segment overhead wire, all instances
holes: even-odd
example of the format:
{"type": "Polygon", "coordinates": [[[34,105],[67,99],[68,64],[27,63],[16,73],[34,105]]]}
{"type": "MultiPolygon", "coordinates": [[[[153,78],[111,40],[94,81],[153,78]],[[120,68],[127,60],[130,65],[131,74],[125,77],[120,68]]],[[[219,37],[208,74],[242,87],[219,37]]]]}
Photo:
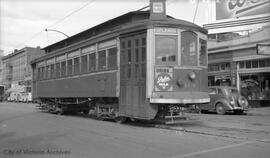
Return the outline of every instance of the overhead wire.
{"type": "Polygon", "coordinates": [[[45,31],[45,29],[49,28],[56,25],[57,24],[63,21],[74,14],[78,12],[89,5],[95,1],[97,0],[92,0],[88,2],[79,8],[75,10],[69,14],[60,19],[48,26],[44,29],[43,29],[40,31],[31,36],[30,38],[21,43],[16,46],[17,47],[19,47],[23,45],[26,45],[26,43],[35,38],[39,35],[45,31]]]}
{"type": "Polygon", "coordinates": [[[193,24],[195,21],[195,19],[197,14],[199,3],[200,0],[197,0],[197,3],[194,15],[193,20],[193,24]]]}

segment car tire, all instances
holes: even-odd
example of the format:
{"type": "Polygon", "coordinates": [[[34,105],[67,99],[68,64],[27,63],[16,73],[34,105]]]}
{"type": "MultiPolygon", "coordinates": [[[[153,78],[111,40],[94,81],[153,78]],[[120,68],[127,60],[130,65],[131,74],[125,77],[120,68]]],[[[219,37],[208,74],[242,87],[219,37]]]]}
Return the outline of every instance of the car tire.
{"type": "Polygon", "coordinates": [[[123,116],[119,116],[115,118],[115,122],[121,124],[125,122],[126,122],[127,118],[123,116]]]}
{"type": "Polygon", "coordinates": [[[220,115],[224,115],[226,113],[225,108],[223,104],[224,103],[220,103],[220,102],[216,104],[216,113],[220,115]]]}

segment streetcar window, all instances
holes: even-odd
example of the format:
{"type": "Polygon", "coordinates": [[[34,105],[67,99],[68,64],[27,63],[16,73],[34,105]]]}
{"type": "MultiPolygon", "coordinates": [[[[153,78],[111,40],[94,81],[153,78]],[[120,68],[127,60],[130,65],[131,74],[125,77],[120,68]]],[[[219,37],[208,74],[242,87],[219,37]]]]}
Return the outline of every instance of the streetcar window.
{"type": "Polygon", "coordinates": [[[200,39],[199,40],[200,45],[199,50],[200,48],[199,52],[199,56],[200,66],[207,66],[207,53],[206,55],[207,51],[207,44],[206,40],[200,39]]]}
{"type": "Polygon", "coordinates": [[[50,79],[51,71],[50,73],[51,69],[50,71],[50,66],[46,66],[46,74],[45,79],[50,79]]]}
{"type": "Polygon", "coordinates": [[[165,36],[157,35],[156,38],[156,63],[159,64],[163,65],[172,64],[177,64],[177,36],[165,36]]]}
{"type": "Polygon", "coordinates": [[[42,76],[41,67],[38,68],[37,80],[41,80],[42,78],[42,76]]]}
{"type": "Polygon", "coordinates": [[[146,38],[142,38],[142,46],[145,46],[146,44],[146,38]]]}
{"type": "Polygon", "coordinates": [[[117,48],[116,47],[108,49],[108,68],[116,68],[117,64],[117,48]]]}
{"type": "Polygon", "coordinates": [[[41,78],[42,80],[45,79],[45,67],[42,67],[41,70],[41,78]]]}
{"type": "Polygon", "coordinates": [[[185,31],[181,33],[181,60],[182,66],[197,66],[197,37],[195,33],[189,31],[185,31]]]}
{"type": "Polygon", "coordinates": [[[97,54],[93,53],[89,55],[89,69],[90,73],[91,71],[95,71],[96,69],[96,55],[97,54]]]}
{"type": "Polygon", "coordinates": [[[72,67],[73,67],[72,63],[72,59],[71,59],[67,61],[67,75],[72,75],[72,67]]]}
{"type": "Polygon", "coordinates": [[[64,62],[61,62],[61,74],[62,78],[64,76],[66,76],[66,61],[62,61],[64,62]]]}
{"type": "Polygon", "coordinates": [[[51,71],[51,73],[50,77],[53,78],[55,77],[54,65],[53,63],[50,67],[51,71]]]}
{"type": "Polygon", "coordinates": [[[56,63],[56,67],[55,70],[56,74],[56,78],[59,78],[61,74],[60,67],[60,63],[56,63]]]}
{"type": "Polygon", "coordinates": [[[98,68],[99,70],[103,70],[106,69],[106,50],[101,50],[103,51],[99,51],[98,54],[98,68]]]}
{"type": "Polygon", "coordinates": [[[82,73],[86,73],[87,71],[87,55],[85,55],[81,57],[81,71],[82,73]]]}
{"type": "Polygon", "coordinates": [[[74,58],[74,74],[79,74],[80,72],[80,58],[78,57],[76,58],[74,58]]]}

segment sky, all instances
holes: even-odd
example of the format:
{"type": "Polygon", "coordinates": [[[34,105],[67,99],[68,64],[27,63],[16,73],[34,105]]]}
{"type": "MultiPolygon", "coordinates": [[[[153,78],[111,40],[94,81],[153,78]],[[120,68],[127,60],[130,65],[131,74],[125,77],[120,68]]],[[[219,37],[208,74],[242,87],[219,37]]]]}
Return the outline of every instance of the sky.
{"type": "MultiPolygon", "coordinates": [[[[70,36],[74,35],[99,24],[131,11],[135,11],[149,5],[149,0],[0,0],[0,50],[4,50],[4,55],[11,53],[16,49],[21,49],[27,46],[34,47],[40,46],[42,48],[66,38],[65,36],[59,33],[51,31],[46,32],[45,29],[51,29],[60,31],[70,36]]],[[[167,15],[173,16],[174,18],[186,20],[192,22],[197,8],[196,0],[167,0],[166,5],[167,15]]],[[[195,23],[201,26],[209,22],[208,13],[209,15],[209,0],[200,0],[194,22],[195,23]]]]}

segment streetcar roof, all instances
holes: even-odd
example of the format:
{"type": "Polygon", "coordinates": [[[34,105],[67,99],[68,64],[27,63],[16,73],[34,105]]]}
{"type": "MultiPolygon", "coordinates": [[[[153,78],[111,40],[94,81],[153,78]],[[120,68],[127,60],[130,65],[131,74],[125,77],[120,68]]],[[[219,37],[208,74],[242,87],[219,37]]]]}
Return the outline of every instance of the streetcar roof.
{"type": "MultiPolygon", "coordinates": [[[[89,39],[103,33],[110,32],[108,33],[116,32],[121,33],[121,31],[125,29],[122,28],[128,29],[133,27],[137,28],[138,24],[139,24],[144,27],[145,30],[148,26],[154,25],[157,26],[164,26],[179,27],[184,28],[190,30],[194,30],[199,31],[207,34],[207,30],[193,23],[184,20],[176,19],[172,17],[167,15],[167,19],[165,20],[151,20],[149,19],[150,15],[150,11],[133,11],[117,17],[100,24],[81,32],[70,37],[55,43],[43,48],[45,50],[46,54],[49,54],[60,49],[87,39],[89,39]]],[[[44,58],[48,55],[46,55],[33,61],[31,63],[39,62],[40,61],[44,58]]]]}

